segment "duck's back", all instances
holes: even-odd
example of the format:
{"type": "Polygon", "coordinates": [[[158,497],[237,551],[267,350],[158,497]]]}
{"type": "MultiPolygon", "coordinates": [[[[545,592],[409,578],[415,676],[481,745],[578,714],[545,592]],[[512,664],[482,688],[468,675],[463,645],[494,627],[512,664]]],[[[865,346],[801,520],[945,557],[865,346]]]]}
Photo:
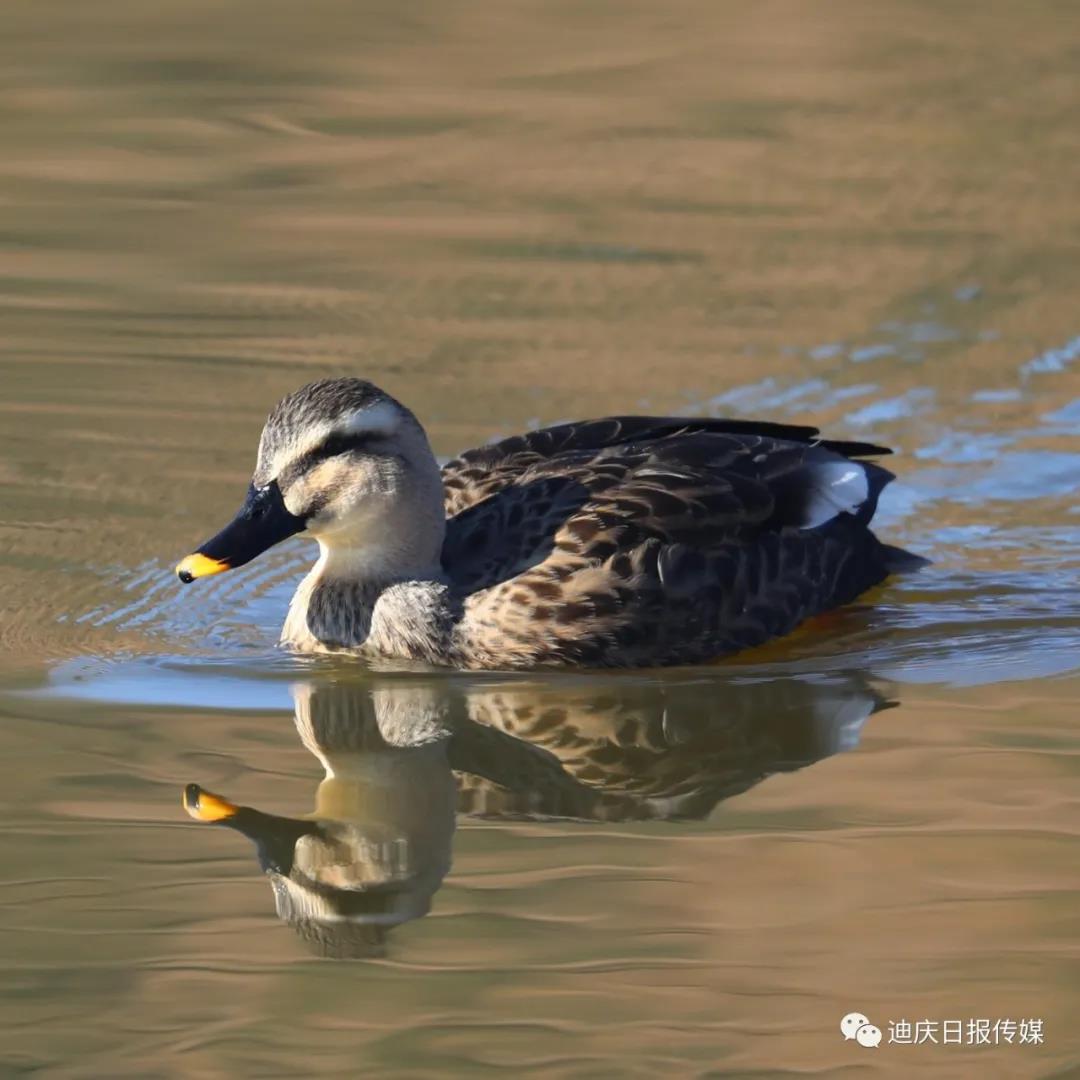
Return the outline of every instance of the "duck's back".
{"type": "Polygon", "coordinates": [[[457,647],[469,666],[505,667],[550,664],[637,666],[696,662],[722,656],[789,632],[806,617],[848,602],[884,578],[900,553],[879,543],[868,527],[890,472],[860,458],[889,453],[883,448],[861,443],[821,441],[813,428],[750,422],[677,418],[619,417],[547,428],[466,453],[443,469],[449,521],[442,562],[462,605],[457,647]]]}

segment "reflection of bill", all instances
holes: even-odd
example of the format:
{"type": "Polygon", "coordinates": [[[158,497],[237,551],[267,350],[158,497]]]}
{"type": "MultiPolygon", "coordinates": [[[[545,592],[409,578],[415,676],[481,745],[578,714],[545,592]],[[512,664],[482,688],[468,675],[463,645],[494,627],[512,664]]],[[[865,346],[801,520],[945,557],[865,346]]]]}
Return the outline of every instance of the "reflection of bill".
{"type": "Polygon", "coordinates": [[[294,686],[295,721],[302,743],[325,768],[311,815],[288,818],[237,805],[191,784],[183,802],[191,817],[233,828],[251,839],[272,886],[278,915],[319,953],[340,958],[380,954],[391,927],[425,915],[449,868],[456,811],[486,817],[531,817],[606,821],[702,819],[722,800],[745,791],[772,773],[796,769],[856,744],[865,718],[888,703],[860,677],[659,680],[577,676],[573,679],[460,684],[443,677],[365,673],[358,682],[311,682],[294,686]]]}

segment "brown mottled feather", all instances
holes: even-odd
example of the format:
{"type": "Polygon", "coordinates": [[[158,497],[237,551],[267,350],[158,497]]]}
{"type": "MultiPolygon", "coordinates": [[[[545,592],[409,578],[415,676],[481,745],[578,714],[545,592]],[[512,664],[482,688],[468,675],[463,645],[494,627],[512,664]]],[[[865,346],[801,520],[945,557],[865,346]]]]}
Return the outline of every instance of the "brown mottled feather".
{"type": "Polygon", "coordinates": [[[865,464],[870,494],[856,513],[841,513],[816,528],[799,527],[806,497],[806,470],[858,456],[889,453],[869,444],[819,441],[815,429],[749,422],[625,417],[548,428],[469,452],[444,468],[449,523],[442,562],[465,606],[459,645],[478,661],[500,666],[565,663],[605,666],[696,662],[736,651],[792,630],[805,617],[849,601],[887,575],[887,552],[867,528],[879,491],[892,476],[877,466],[865,464]]]}

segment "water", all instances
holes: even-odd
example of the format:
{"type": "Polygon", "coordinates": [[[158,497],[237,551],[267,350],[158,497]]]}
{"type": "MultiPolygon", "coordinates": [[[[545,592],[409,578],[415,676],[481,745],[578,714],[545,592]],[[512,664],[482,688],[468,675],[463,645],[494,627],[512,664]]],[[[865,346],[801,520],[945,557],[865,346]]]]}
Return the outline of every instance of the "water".
{"type": "Polygon", "coordinates": [[[1076,1067],[1077,698],[1080,693],[1080,348],[1074,7],[832,3],[812,16],[794,3],[468,7],[326,2],[304,7],[107,2],[8,5],[0,48],[0,303],[4,329],[0,371],[0,745],[6,842],[0,882],[0,1073],[66,1076],[255,1075],[770,1075],[847,1069],[903,1075],[1059,1076],[1076,1067]],[[441,455],[536,424],[621,410],[746,415],[822,424],[831,434],[885,442],[899,450],[878,531],[935,564],[776,646],[710,668],[603,676],[377,672],[286,657],[272,647],[286,601],[311,550],[294,541],[242,571],[180,590],[169,567],[225,519],[242,495],[267,407],[306,379],[360,373],[404,399],[424,421],[441,455]],[[1044,1044],[857,1046],[840,1038],[839,1018],[855,1009],[888,1032],[888,1020],[1042,1019],[1044,1044]],[[180,801],[190,783],[267,814],[238,830],[190,821],[180,801]],[[324,832],[301,839],[302,888],[264,875],[300,831],[316,809],[324,832]],[[364,921],[334,919],[366,885],[364,921]]]}

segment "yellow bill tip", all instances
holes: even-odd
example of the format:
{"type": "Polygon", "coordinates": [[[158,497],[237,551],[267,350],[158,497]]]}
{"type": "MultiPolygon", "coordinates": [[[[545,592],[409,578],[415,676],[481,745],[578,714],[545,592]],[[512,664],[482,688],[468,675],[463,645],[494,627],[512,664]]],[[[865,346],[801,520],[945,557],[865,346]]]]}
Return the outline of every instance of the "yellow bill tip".
{"type": "Polygon", "coordinates": [[[186,584],[196,579],[220,573],[231,568],[229,562],[212,558],[199,553],[194,553],[183,559],[176,567],[176,573],[181,582],[186,584]]]}
{"type": "Polygon", "coordinates": [[[202,789],[196,784],[189,784],[184,790],[182,801],[185,811],[194,819],[205,822],[221,822],[234,816],[240,808],[222,797],[202,789]]]}

